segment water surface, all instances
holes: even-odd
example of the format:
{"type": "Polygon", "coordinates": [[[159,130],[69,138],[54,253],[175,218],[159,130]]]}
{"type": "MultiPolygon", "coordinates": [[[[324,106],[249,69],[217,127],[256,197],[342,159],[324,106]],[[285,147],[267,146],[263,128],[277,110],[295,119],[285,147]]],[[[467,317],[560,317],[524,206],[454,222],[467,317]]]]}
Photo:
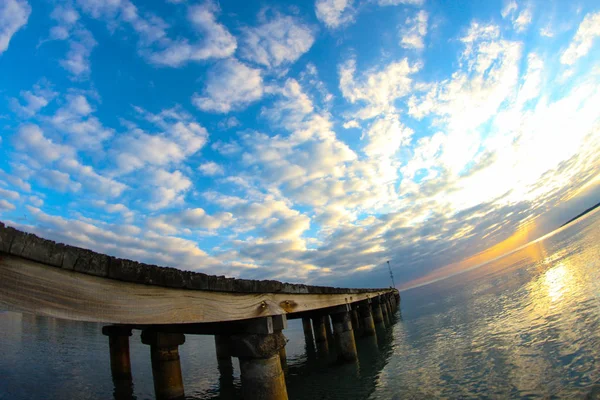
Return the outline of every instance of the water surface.
{"type": "MultiPolygon", "coordinates": [[[[574,222],[554,235],[508,256],[476,269],[433,284],[403,292],[401,310],[393,327],[379,333],[378,342],[362,339],[358,341],[359,363],[351,365],[336,365],[335,354],[316,354],[305,347],[300,321],[291,321],[285,333],[289,340],[287,347],[289,370],[287,381],[289,397],[293,399],[487,398],[600,398],[600,211],[574,222]]],[[[114,390],[110,375],[107,338],[101,335],[101,324],[73,322],[0,311],[0,399],[112,399],[114,390]]],[[[212,336],[188,336],[180,350],[186,393],[190,399],[238,398],[239,394],[239,370],[235,362],[233,382],[220,382],[212,336]]],[[[153,399],[153,390],[149,348],[140,342],[139,332],[135,332],[130,341],[135,398],[153,399]]]]}

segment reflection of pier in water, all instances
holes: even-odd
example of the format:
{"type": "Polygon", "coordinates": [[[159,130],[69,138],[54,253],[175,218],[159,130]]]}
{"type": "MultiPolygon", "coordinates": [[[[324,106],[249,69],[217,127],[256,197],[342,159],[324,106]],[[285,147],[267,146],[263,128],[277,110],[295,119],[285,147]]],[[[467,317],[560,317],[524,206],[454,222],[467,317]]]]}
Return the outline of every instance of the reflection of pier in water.
{"type": "MultiPolygon", "coordinates": [[[[288,390],[294,393],[308,392],[302,388],[309,383],[327,382],[326,387],[344,392],[344,398],[365,398],[374,388],[374,378],[385,364],[390,352],[390,327],[395,321],[401,298],[395,289],[349,289],[287,284],[274,281],[255,281],[230,279],[136,263],[49,241],[6,227],[0,223],[0,307],[33,314],[82,321],[109,323],[101,331],[108,337],[115,398],[133,398],[133,378],[129,347],[132,330],[141,330],[141,342],[149,346],[156,399],[180,399],[185,397],[179,350],[187,335],[214,335],[219,370],[221,374],[218,397],[225,398],[241,395],[247,399],[286,399],[288,390]],[[301,319],[307,345],[304,362],[287,363],[285,330],[289,319],[301,319]],[[241,387],[237,387],[233,375],[232,357],[239,358],[241,387]],[[332,382],[334,370],[337,381],[332,382]]],[[[60,320],[47,320],[60,325],[60,320]]]]}

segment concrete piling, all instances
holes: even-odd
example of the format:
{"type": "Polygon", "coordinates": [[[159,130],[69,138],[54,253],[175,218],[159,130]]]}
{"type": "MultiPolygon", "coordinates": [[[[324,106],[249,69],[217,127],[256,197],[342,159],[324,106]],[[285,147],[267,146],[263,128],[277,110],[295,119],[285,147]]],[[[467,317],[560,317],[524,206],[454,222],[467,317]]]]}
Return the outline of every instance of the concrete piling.
{"type": "Polygon", "coordinates": [[[385,324],[381,306],[380,301],[378,297],[376,297],[372,299],[371,306],[373,318],[374,323],[376,328],[384,328],[385,324]]]}
{"type": "Polygon", "coordinates": [[[306,317],[304,317],[303,319],[302,317],[303,333],[304,331],[305,340],[308,345],[309,341],[310,343],[314,342],[314,339],[312,326],[310,318],[306,317]]]}
{"type": "Polygon", "coordinates": [[[359,313],[361,321],[362,335],[365,336],[376,336],[376,331],[370,303],[366,300],[359,304],[359,313]]]}
{"type": "Polygon", "coordinates": [[[357,351],[354,334],[352,326],[349,306],[344,306],[345,310],[340,309],[338,311],[331,314],[336,341],[336,346],[338,353],[338,360],[344,362],[353,362],[357,360],[357,351]]]}
{"type": "Polygon", "coordinates": [[[287,355],[285,347],[281,347],[279,351],[279,355],[281,367],[283,371],[283,372],[287,374],[288,369],[287,360],[287,355]]]}
{"type": "Polygon", "coordinates": [[[121,326],[113,325],[115,326],[103,326],[102,331],[103,335],[109,336],[109,346],[110,356],[111,372],[113,380],[118,381],[127,380],[131,381],[132,378],[129,345],[129,338],[132,333],[130,328],[121,326]]]}
{"type": "Polygon", "coordinates": [[[384,325],[386,326],[390,326],[390,321],[388,309],[384,298],[382,297],[380,297],[379,302],[383,318],[384,325]]]}
{"type": "Polygon", "coordinates": [[[150,330],[144,330],[142,333],[142,343],[150,345],[152,369],[154,382],[155,396],[157,400],[168,400],[183,399],[185,396],[178,347],[185,342],[185,335],[178,333],[167,333],[150,330]]]}
{"type": "Polygon", "coordinates": [[[316,344],[319,351],[322,352],[328,352],[328,344],[326,323],[328,323],[329,316],[325,315],[314,316],[312,319],[316,344]]]}
{"type": "Polygon", "coordinates": [[[227,378],[232,377],[233,373],[233,367],[230,348],[230,340],[228,336],[220,335],[214,335],[215,341],[216,354],[218,366],[219,371],[222,378],[227,378]]]}
{"type": "Polygon", "coordinates": [[[325,322],[327,337],[329,344],[330,347],[335,346],[335,338],[333,330],[331,316],[326,314],[325,318],[325,322]]]}
{"type": "Polygon", "coordinates": [[[352,324],[353,332],[354,330],[355,334],[360,331],[360,325],[358,315],[358,311],[355,305],[351,310],[350,313],[352,324]]]}
{"type": "Polygon", "coordinates": [[[390,316],[394,316],[396,312],[396,311],[395,307],[393,303],[394,301],[392,296],[387,296],[387,303],[390,310],[390,316]]]}
{"type": "MultiPolygon", "coordinates": [[[[265,333],[256,333],[251,329],[246,333],[231,335],[232,354],[239,358],[241,375],[242,395],[245,400],[288,400],[284,374],[281,363],[282,353],[285,357],[285,349],[286,339],[280,330],[273,330],[275,324],[267,324],[269,330],[265,333]]],[[[260,319],[265,320],[272,316],[260,319]]]]}

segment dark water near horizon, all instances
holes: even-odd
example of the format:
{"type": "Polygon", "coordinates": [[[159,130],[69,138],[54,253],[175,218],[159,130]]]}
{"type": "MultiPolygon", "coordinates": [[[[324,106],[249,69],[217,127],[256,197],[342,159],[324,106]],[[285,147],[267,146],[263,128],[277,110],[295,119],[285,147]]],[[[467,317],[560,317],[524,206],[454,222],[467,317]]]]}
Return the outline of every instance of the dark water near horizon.
{"type": "MultiPolygon", "coordinates": [[[[568,226],[555,235],[482,267],[433,284],[403,292],[401,312],[395,325],[379,333],[378,344],[362,339],[358,341],[359,363],[351,365],[335,365],[335,353],[322,358],[306,350],[300,322],[294,319],[284,332],[289,340],[287,347],[289,373],[286,379],[290,399],[400,399],[455,398],[600,398],[600,228],[600,211],[568,226]]],[[[101,324],[73,322],[0,311],[0,399],[112,399],[113,387],[110,375],[107,338],[101,335],[101,324]]],[[[188,336],[180,351],[186,393],[189,399],[237,398],[239,394],[239,370],[235,361],[234,384],[220,386],[212,336],[188,336]]],[[[135,397],[139,399],[154,399],[149,347],[140,343],[139,332],[134,332],[130,342],[135,397]]]]}

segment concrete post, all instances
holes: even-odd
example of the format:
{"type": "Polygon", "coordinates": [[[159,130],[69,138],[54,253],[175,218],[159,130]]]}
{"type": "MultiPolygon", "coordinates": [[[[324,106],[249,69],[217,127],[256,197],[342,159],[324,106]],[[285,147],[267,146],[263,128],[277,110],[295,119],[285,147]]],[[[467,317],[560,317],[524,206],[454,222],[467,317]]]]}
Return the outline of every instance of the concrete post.
{"type": "Polygon", "coordinates": [[[373,316],[373,320],[376,328],[383,328],[385,327],[384,318],[383,316],[381,307],[379,303],[379,299],[380,298],[376,297],[372,299],[371,306],[373,316]]]}
{"type": "Polygon", "coordinates": [[[285,349],[286,339],[280,330],[274,330],[275,324],[267,322],[269,318],[285,318],[285,316],[260,318],[256,323],[267,327],[266,333],[252,333],[256,332],[262,332],[262,329],[249,329],[247,333],[236,334],[231,336],[232,354],[239,358],[241,375],[242,395],[245,400],[288,400],[284,374],[281,363],[281,349],[285,349]]]}
{"type": "Polygon", "coordinates": [[[116,326],[103,326],[102,331],[103,335],[109,336],[109,342],[110,360],[112,377],[114,381],[127,380],[131,381],[132,377],[129,347],[129,338],[132,333],[130,327],[116,326]]]}
{"type": "Polygon", "coordinates": [[[380,306],[385,326],[389,326],[390,324],[390,322],[388,310],[385,300],[383,296],[380,296],[379,301],[380,306]]]}
{"type": "Polygon", "coordinates": [[[360,328],[359,320],[358,316],[358,312],[356,308],[357,307],[353,307],[350,312],[353,330],[355,333],[359,332],[360,328]]]}
{"type": "Polygon", "coordinates": [[[131,329],[127,327],[113,325],[115,326],[103,326],[102,333],[109,337],[109,344],[111,371],[114,388],[114,398],[117,400],[133,399],[133,384],[132,380],[130,356],[129,345],[129,338],[131,335],[131,329]]]}
{"type": "Polygon", "coordinates": [[[327,315],[326,317],[325,315],[325,322],[327,337],[330,346],[335,346],[335,339],[332,326],[331,316],[327,315]]]}
{"type": "Polygon", "coordinates": [[[390,312],[390,318],[393,317],[394,314],[395,316],[396,310],[393,303],[393,297],[391,296],[387,296],[387,302],[390,312]]]}
{"type": "Polygon", "coordinates": [[[305,317],[303,318],[302,319],[303,329],[306,343],[313,343],[314,341],[312,326],[310,318],[306,317],[305,317]]]}
{"type": "Polygon", "coordinates": [[[230,340],[228,336],[220,335],[215,335],[215,345],[218,368],[222,378],[228,377],[232,377],[233,373],[233,367],[230,349],[230,340]]]}
{"type": "Polygon", "coordinates": [[[312,319],[315,337],[315,341],[318,349],[321,352],[327,352],[328,350],[327,332],[326,323],[329,317],[325,315],[326,316],[316,316],[312,319]]]}
{"type": "Polygon", "coordinates": [[[282,347],[279,351],[279,355],[281,367],[283,371],[283,372],[287,374],[288,369],[287,360],[287,355],[285,347],[282,347]]]}
{"type": "Polygon", "coordinates": [[[362,323],[362,336],[375,336],[376,332],[371,307],[368,301],[364,301],[359,304],[359,312],[362,323]]]}
{"type": "Polygon", "coordinates": [[[156,400],[167,400],[184,399],[185,396],[179,355],[178,346],[182,345],[185,341],[185,335],[178,333],[167,333],[159,332],[149,329],[142,332],[142,343],[150,345],[153,377],[154,381],[155,394],[156,400]]]}
{"type": "Polygon", "coordinates": [[[331,314],[336,340],[336,344],[338,352],[338,360],[344,362],[353,362],[358,359],[354,333],[352,328],[350,312],[349,306],[346,306],[344,311],[335,312],[331,314]]]}

